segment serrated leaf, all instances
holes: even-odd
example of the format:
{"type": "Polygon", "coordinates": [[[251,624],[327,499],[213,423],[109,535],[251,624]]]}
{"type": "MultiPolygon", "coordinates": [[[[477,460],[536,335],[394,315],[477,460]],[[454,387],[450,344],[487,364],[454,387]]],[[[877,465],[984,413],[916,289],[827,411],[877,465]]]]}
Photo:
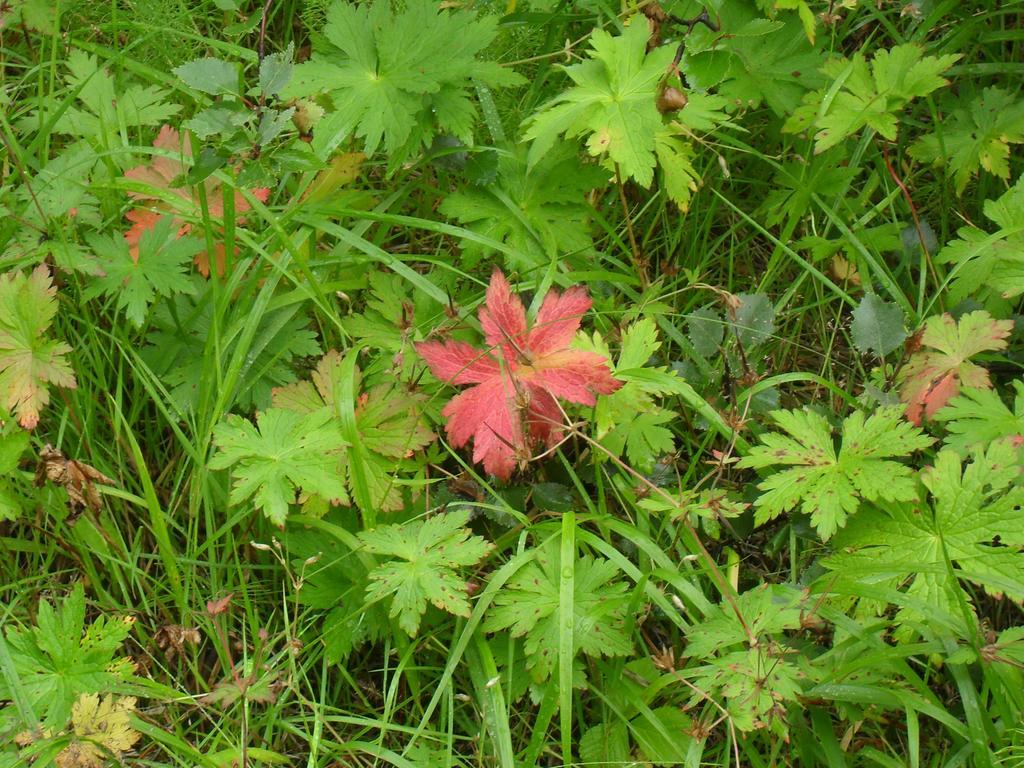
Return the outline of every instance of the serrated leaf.
{"type": "Polygon", "coordinates": [[[755,502],[757,524],[762,524],[799,506],[824,540],[830,538],[861,505],[861,500],[905,501],[917,497],[911,468],[889,459],[908,456],[931,445],[935,441],[902,419],[900,408],[881,409],[868,417],[858,411],[843,420],[841,448],[835,449],[831,426],[823,416],[809,411],[776,411],[770,415],[786,434],[772,433],[762,437],[762,444],[753,448],[737,465],[742,468],[794,467],[775,471],[758,485],[762,493],[755,502]]]}
{"type": "Polygon", "coordinates": [[[239,91],[239,75],[237,67],[234,63],[211,57],[191,61],[177,67],[171,71],[187,85],[194,89],[214,96],[227,95],[237,95],[239,91]]]}
{"type": "Polygon", "coordinates": [[[203,244],[197,238],[179,237],[178,230],[171,217],[165,215],[139,237],[137,257],[133,257],[128,241],[118,236],[93,236],[88,240],[105,275],[96,278],[83,294],[89,299],[101,294],[116,297],[117,304],[136,328],[144,325],[149,307],[157,297],[194,292],[194,287],[187,277],[193,257],[203,250],[203,244]]]}
{"type": "Polygon", "coordinates": [[[843,84],[831,98],[823,101],[821,94],[811,95],[811,100],[820,104],[815,121],[818,131],[815,135],[815,153],[821,153],[868,126],[890,141],[897,139],[898,115],[913,99],[925,96],[949,83],[939,75],[961,58],[959,54],[926,57],[918,44],[909,43],[875,52],[870,65],[863,53],[858,52],[850,59],[832,59],[822,70],[833,80],[843,84]]]}
{"type": "Polygon", "coordinates": [[[428,602],[446,612],[465,617],[471,615],[465,579],[458,575],[457,569],[477,564],[494,546],[466,528],[469,518],[468,510],[437,514],[426,520],[417,520],[397,525],[381,526],[358,534],[365,550],[378,555],[389,555],[399,559],[379,566],[370,571],[366,597],[371,601],[391,598],[390,616],[398,618],[399,626],[412,637],[416,636],[428,602]]]}
{"type": "Polygon", "coordinates": [[[901,398],[907,405],[907,419],[918,425],[925,418],[930,418],[956,394],[962,386],[985,389],[990,386],[988,371],[969,360],[984,351],[1004,350],[1014,322],[993,320],[987,312],[980,310],[963,315],[958,323],[948,313],[927,318],[920,340],[920,346],[934,351],[917,351],[901,370],[898,377],[901,398]]]}
{"type": "Polygon", "coordinates": [[[950,301],[957,302],[974,297],[977,293],[991,292],[1004,298],[1014,298],[1024,293],[1024,176],[997,200],[986,200],[984,206],[985,216],[997,226],[997,230],[991,234],[975,226],[960,228],[957,239],[950,242],[936,255],[937,262],[954,265],[949,291],[950,301]]]}
{"type": "Polygon", "coordinates": [[[905,328],[903,311],[897,306],[884,301],[876,294],[866,294],[854,311],[851,325],[852,339],[855,346],[861,353],[873,352],[879,357],[883,357],[898,348],[906,339],[907,333],[905,328]]]}
{"type": "Polygon", "coordinates": [[[687,321],[688,337],[696,352],[704,358],[710,357],[718,352],[724,339],[725,324],[720,314],[711,308],[700,308],[687,315],[687,321]]]}
{"type": "MultiPolygon", "coordinates": [[[[36,713],[41,713],[44,725],[60,728],[66,724],[70,716],[73,702],[81,695],[102,692],[127,678],[135,668],[128,658],[115,656],[134,623],[131,618],[100,616],[87,627],[84,591],[81,583],[77,583],[68,596],[55,605],[43,600],[39,603],[35,628],[19,628],[12,625],[6,629],[6,637],[18,682],[36,713]]],[[[0,673],[0,700],[11,698],[6,677],[0,673]]]]}
{"type": "Polygon", "coordinates": [[[30,429],[37,425],[41,409],[49,403],[49,385],[73,388],[77,385],[74,374],[65,356],[72,350],[67,344],[49,338],[48,332],[57,311],[56,292],[47,266],[41,265],[29,274],[18,272],[0,274],[0,399],[0,406],[17,417],[23,427],[30,429]]]}
{"type": "Polygon", "coordinates": [[[276,97],[289,83],[293,74],[294,43],[290,42],[284,51],[268,55],[260,62],[259,73],[259,90],[265,97],[276,97]]]}
{"type": "Polygon", "coordinates": [[[383,146],[394,169],[442,133],[453,133],[468,143],[472,140],[471,121],[476,109],[468,93],[473,78],[493,87],[521,82],[517,75],[494,62],[478,59],[497,34],[497,17],[479,17],[466,10],[445,11],[429,0],[413,0],[396,12],[387,0],[379,0],[360,6],[337,1],[328,9],[326,26],[309,62],[296,66],[293,80],[284,95],[306,97],[322,93],[330,94],[335,111],[315,126],[314,147],[324,160],[350,135],[362,140],[367,157],[383,146]]]}
{"type": "MultiPolygon", "coordinates": [[[[493,632],[508,629],[514,637],[526,637],[525,648],[528,658],[527,666],[535,682],[543,682],[550,678],[557,664],[559,641],[560,589],[559,545],[556,538],[537,548],[536,558],[521,568],[497,594],[484,622],[484,631],[493,632]]],[[[579,554],[574,564],[564,566],[574,568],[573,623],[574,656],[580,653],[593,657],[628,655],[632,649],[632,643],[626,631],[625,612],[628,602],[627,585],[616,579],[618,569],[607,560],[579,554]]]]}
{"type": "Polygon", "coordinates": [[[741,344],[748,349],[759,345],[767,341],[775,331],[775,309],[768,296],[764,294],[741,294],[735,295],[739,306],[730,308],[729,324],[741,344]]]}
{"type": "Polygon", "coordinates": [[[592,301],[584,288],[577,285],[563,292],[549,291],[533,321],[528,323],[524,306],[500,270],[493,271],[485,304],[479,313],[486,344],[482,350],[460,341],[426,341],[415,346],[435,377],[452,385],[472,385],[449,401],[441,413],[447,419],[446,434],[456,449],[473,440],[473,460],[500,479],[508,479],[517,465],[526,465],[534,446],[554,447],[564,435],[562,410],[558,399],[585,405],[596,405],[598,395],[613,394],[622,384],[611,373],[603,356],[570,346],[592,301]]]}
{"type": "Polygon", "coordinates": [[[983,449],[993,442],[1003,438],[1011,438],[1024,443],[1024,382],[1019,380],[1012,383],[1016,394],[1013,411],[1006,405],[998,393],[992,390],[968,388],[963,391],[935,414],[935,421],[944,422],[948,433],[945,439],[945,444],[963,456],[974,450],[983,449]]]}
{"type": "MultiPolygon", "coordinates": [[[[1017,601],[1024,599],[1024,566],[1018,549],[1024,545],[1024,526],[1019,510],[1024,503],[1024,486],[1020,485],[1021,467],[1019,449],[1012,440],[1003,439],[976,453],[964,464],[953,450],[940,451],[933,466],[922,472],[921,478],[930,493],[930,503],[883,504],[881,509],[865,508],[833,541],[833,554],[824,560],[824,565],[848,578],[871,580],[896,577],[900,583],[908,583],[907,596],[954,616],[962,616],[958,599],[972,600],[959,584],[958,577],[973,582],[995,595],[1005,594],[1017,601]],[[956,569],[956,575],[950,574],[950,566],[956,569]]],[[[902,607],[896,617],[900,622],[925,621],[929,618],[912,605],[902,607]]]]}
{"type": "Polygon", "coordinates": [[[646,24],[639,23],[628,26],[622,35],[615,37],[600,29],[595,31],[590,41],[592,51],[590,58],[564,69],[575,84],[542,107],[528,122],[524,139],[533,142],[529,155],[530,165],[536,164],[554,145],[561,134],[570,138],[586,137],[588,152],[594,156],[608,156],[611,162],[619,165],[623,178],[631,178],[645,188],[651,184],[655,164],[656,135],[662,130],[663,121],[656,105],[658,86],[674,53],[669,45],[647,52],[648,30],[646,24]]]}
{"type": "Polygon", "coordinates": [[[55,764],[60,768],[102,768],[110,764],[111,758],[120,758],[142,737],[132,726],[131,717],[135,712],[136,699],[132,697],[117,697],[109,695],[102,698],[97,694],[82,694],[72,707],[71,714],[73,740],[55,757],[55,764]]]}
{"type": "Polygon", "coordinates": [[[211,469],[232,469],[234,478],[230,498],[231,504],[239,504],[251,498],[255,507],[262,510],[274,524],[283,527],[290,505],[295,503],[298,491],[315,493],[326,499],[339,499],[345,497],[346,491],[342,478],[336,472],[337,464],[336,453],[345,447],[345,442],[326,407],[305,415],[277,408],[272,408],[257,414],[255,426],[247,420],[232,414],[214,429],[214,441],[219,450],[209,462],[211,469]]]}
{"type": "Polygon", "coordinates": [[[1024,101],[1017,100],[1013,93],[998,87],[988,87],[968,103],[962,94],[956,101],[951,115],[939,122],[937,130],[916,140],[908,152],[915,159],[938,166],[947,166],[954,178],[957,194],[961,195],[972,178],[983,169],[1005,180],[1010,178],[1010,145],[1024,143],[1024,101]]]}

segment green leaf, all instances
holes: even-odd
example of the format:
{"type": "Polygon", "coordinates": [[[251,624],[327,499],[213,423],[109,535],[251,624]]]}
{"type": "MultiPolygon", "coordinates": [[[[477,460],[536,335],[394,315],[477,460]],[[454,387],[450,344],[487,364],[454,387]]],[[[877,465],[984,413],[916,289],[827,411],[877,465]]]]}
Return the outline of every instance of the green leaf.
{"type": "Polygon", "coordinates": [[[696,667],[694,702],[705,695],[725,699],[727,709],[737,729],[746,731],[767,725],[784,734],[785,722],[776,718],[780,702],[795,700],[801,692],[798,669],[784,657],[777,640],[784,631],[800,628],[804,593],[792,586],[764,584],[739,595],[732,601],[721,603],[710,617],[688,629],[684,655],[702,664],[696,667]]]}
{"type": "MultiPolygon", "coordinates": [[[[200,400],[200,390],[207,381],[210,362],[208,342],[214,332],[215,312],[222,312],[216,301],[217,292],[213,283],[194,276],[191,281],[193,291],[176,294],[169,300],[158,303],[151,316],[151,330],[140,356],[170,390],[175,407],[183,414],[192,413],[200,400]]],[[[246,410],[265,408],[270,405],[272,387],[294,382],[296,378],[292,368],[297,358],[318,355],[321,351],[301,303],[293,303],[268,311],[258,318],[255,333],[246,352],[230,405],[246,410]]],[[[234,302],[217,319],[221,343],[215,350],[217,358],[215,364],[226,370],[234,356],[245,329],[251,320],[248,302],[234,302]]]]}
{"type": "Polygon", "coordinates": [[[875,294],[866,294],[854,311],[851,325],[852,339],[855,346],[861,353],[874,352],[878,357],[882,357],[898,348],[907,337],[902,310],[894,304],[887,303],[875,294]]]}
{"type": "Polygon", "coordinates": [[[966,389],[935,414],[935,421],[944,422],[948,433],[945,439],[945,444],[963,456],[974,450],[980,450],[997,440],[1007,437],[1024,440],[1024,382],[1019,380],[1012,383],[1016,394],[1013,411],[1007,407],[997,392],[987,389],[966,389]]]}
{"type": "Polygon", "coordinates": [[[239,76],[237,66],[230,62],[211,57],[191,61],[179,66],[172,70],[175,75],[191,88],[215,96],[228,94],[236,96],[239,92],[239,76]]]}
{"type": "Polygon", "coordinates": [[[937,262],[954,265],[948,294],[952,302],[960,302],[981,292],[990,292],[1005,298],[1014,298],[1024,293],[1024,176],[997,200],[986,200],[984,206],[985,216],[997,226],[996,231],[990,234],[975,226],[961,228],[958,233],[959,238],[950,242],[936,256],[937,262]]]}
{"type": "Polygon", "coordinates": [[[346,494],[343,480],[336,472],[337,460],[334,454],[346,446],[328,410],[322,409],[303,415],[277,408],[272,408],[257,414],[257,427],[247,420],[232,414],[214,429],[214,440],[219,452],[208,462],[211,469],[233,469],[234,481],[230,496],[231,504],[239,504],[250,499],[276,525],[283,527],[290,504],[296,503],[296,492],[315,493],[326,499],[342,499],[346,494]]]}
{"type": "Polygon", "coordinates": [[[730,307],[729,325],[735,333],[738,340],[746,349],[760,345],[767,341],[775,331],[775,310],[769,297],[763,294],[740,294],[735,297],[739,303],[737,308],[730,307]]]}
{"type": "Polygon", "coordinates": [[[591,38],[591,57],[564,70],[575,84],[542,107],[528,122],[524,139],[533,142],[529,156],[530,166],[535,165],[555,144],[560,134],[572,139],[586,135],[588,152],[594,156],[608,156],[611,162],[618,165],[624,178],[632,178],[645,188],[651,183],[656,162],[656,137],[664,124],[656,105],[658,86],[673,56],[672,46],[665,46],[646,52],[648,33],[647,24],[638,23],[628,26],[622,35],[614,37],[603,30],[596,30],[591,38]]]}
{"type": "Polygon", "coordinates": [[[259,89],[264,97],[275,97],[287,86],[291,79],[293,71],[294,43],[290,42],[284,51],[268,55],[260,62],[259,73],[259,89]]]}
{"type": "Polygon", "coordinates": [[[126,240],[120,236],[91,236],[89,241],[105,274],[94,279],[83,294],[90,299],[102,293],[116,297],[118,307],[125,310],[126,316],[137,327],[144,325],[149,307],[158,295],[167,296],[177,293],[191,293],[194,285],[187,279],[193,257],[203,249],[203,243],[195,237],[179,237],[172,216],[162,216],[154,227],[143,233],[139,243],[138,259],[133,258],[126,240]]]}
{"type": "Polygon", "coordinates": [[[20,488],[16,473],[21,457],[29,446],[29,436],[27,432],[19,428],[14,421],[8,421],[0,430],[0,521],[17,519],[25,508],[27,499],[20,488]]]}
{"type": "Polygon", "coordinates": [[[706,359],[717,353],[720,349],[724,338],[725,324],[720,314],[711,308],[700,308],[687,315],[687,323],[688,337],[696,352],[706,359]]]}
{"type": "Polygon", "coordinates": [[[913,99],[925,96],[949,83],[939,75],[961,58],[959,54],[937,56],[925,56],[920,45],[909,43],[876,52],[870,64],[863,53],[857,53],[849,60],[841,58],[831,60],[821,70],[841,88],[829,99],[823,92],[808,95],[807,103],[816,109],[815,153],[820,153],[836,145],[868,126],[890,141],[896,139],[900,113],[913,99]]]}
{"type": "MultiPolygon", "coordinates": [[[[498,181],[493,185],[468,187],[448,196],[440,206],[441,213],[458,221],[474,232],[509,245],[515,253],[503,255],[510,267],[525,270],[548,264],[553,259],[567,257],[582,260],[595,253],[589,229],[595,212],[586,200],[586,194],[607,181],[607,173],[592,165],[582,165],[572,146],[564,143],[555,148],[530,169],[527,165],[525,149],[520,148],[501,154],[498,160],[498,181]]],[[[482,257],[493,255],[491,249],[467,239],[463,241],[463,257],[473,264],[482,257]]]]}
{"type": "Polygon", "coordinates": [[[771,414],[774,421],[788,436],[773,432],[762,437],[762,444],[753,448],[739,463],[738,467],[761,469],[778,466],[794,467],[776,471],[758,485],[762,493],[755,502],[757,524],[762,524],[799,506],[824,540],[830,538],[860,506],[861,499],[903,501],[916,498],[917,490],[910,468],[888,459],[907,456],[931,445],[934,441],[904,419],[900,408],[881,409],[868,417],[857,410],[843,421],[841,448],[835,449],[830,423],[822,416],[809,411],[776,411],[771,414]]]}
{"type": "Polygon", "coordinates": [[[399,13],[392,10],[390,0],[377,0],[360,6],[336,1],[327,12],[327,24],[310,60],[296,67],[292,83],[281,96],[306,97],[324,93],[331,97],[335,110],[314,129],[314,145],[323,159],[350,135],[362,140],[368,157],[383,146],[394,169],[443,133],[452,133],[469,145],[472,141],[472,117],[477,113],[469,91],[474,79],[491,86],[508,85],[522,81],[512,72],[478,57],[497,35],[497,16],[481,17],[466,10],[443,11],[430,0],[410,0],[399,13]]]}
{"type": "MultiPolygon", "coordinates": [[[[35,712],[42,713],[44,725],[61,729],[70,717],[72,704],[80,695],[105,692],[129,677],[134,670],[134,664],[126,657],[115,656],[134,623],[131,618],[100,616],[87,627],[85,621],[86,610],[83,586],[78,582],[68,596],[55,606],[44,600],[39,603],[35,628],[7,627],[6,636],[18,684],[35,712]]],[[[0,672],[0,701],[12,699],[10,688],[14,683],[5,677],[7,669],[0,672]]]]}
{"type": "MultiPolygon", "coordinates": [[[[1019,511],[1024,503],[1019,450],[1011,439],[994,441],[986,450],[973,453],[969,463],[963,463],[953,450],[940,451],[933,466],[923,471],[921,477],[930,494],[930,503],[883,504],[881,508],[862,510],[833,541],[833,554],[824,560],[824,565],[848,578],[876,581],[883,578],[909,584],[906,595],[952,615],[961,615],[958,605],[960,596],[970,602],[971,596],[961,587],[957,577],[973,582],[995,595],[1005,594],[1016,601],[1024,600],[1024,566],[1018,549],[1024,545],[1024,522],[1019,511]],[[950,563],[956,570],[955,577],[950,571],[950,563]]],[[[928,621],[915,607],[903,606],[896,616],[899,622],[928,621]]]]}
{"type": "MultiPolygon", "coordinates": [[[[386,383],[376,385],[360,395],[354,409],[356,434],[363,449],[360,453],[361,458],[344,451],[338,454],[338,471],[350,489],[354,487],[352,462],[362,460],[363,475],[369,485],[373,508],[390,512],[403,507],[402,486],[396,483],[396,475],[402,470],[416,469],[416,464],[406,461],[436,438],[423,419],[426,396],[400,384],[386,383]]],[[[337,396],[342,368],[342,355],[332,350],[321,359],[310,381],[303,381],[274,390],[273,405],[306,415],[325,407],[332,414],[340,430],[342,424],[337,396]]],[[[346,495],[340,503],[348,504],[346,495]]],[[[357,379],[362,379],[357,369],[357,379]]]]}
{"type": "Polygon", "coordinates": [[[692,164],[696,153],[691,143],[667,132],[660,132],[655,139],[655,151],[663,176],[665,192],[676,204],[681,211],[687,212],[692,195],[698,190],[700,175],[692,164]]]}
{"type": "MultiPolygon", "coordinates": [[[[559,642],[560,577],[559,540],[551,539],[537,549],[535,559],[520,569],[497,595],[484,623],[484,631],[493,632],[508,629],[514,637],[526,637],[525,649],[528,656],[527,666],[535,682],[543,682],[549,678],[557,665],[559,642]]],[[[607,560],[580,555],[574,564],[573,593],[573,655],[581,653],[591,657],[624,656],[632,651],[632,643],[626,631],[625,613],[628,601],[627,584],[616,580],[617,568],[607,560]]]]}
{"type": "Polygon", "coordinates": [[[953,102],[955,106],[951,114],[939,122],[935,132],[918,138],[908,151],[912,158],[938,166],[946,166],[954,177],[957,194],[961,195],[972,178],[983,169],[1005,180],[1010,178],[1010,145],[1024,143],[1024,101],[1017,100],[1013,93],[998,87],[988,87],[968,103],[962,94],[953,102]]]}
{"type": "Polygon", "coordinates": [[[41,265],[29,274],[18,272],[0,274],[0,399],[0,407],[17,416],[20,424],[28,430],[37,426],[41,409],[49,403],[49,385],[74,388],[76,384],[74,373],[66,358],[71,349],[67,344],[49,338],[48,332],[57,311],[56,291],[47,266],[41,265]]]}
{"type": "Polygon", "coordinates": [[[416,635],[428,602],[446,612],[465,617],[471,615],[465,578],[460,577],[456,569],[477,564],[491,551],[494,546],[465,527],[469,519],[469,511],[461,511],[438,514],[426,520],[417,520],[397,525],[381,526],[358,534],[365,549],[374,554],[392,556],[399,559],[377,567],[370,572],[367,598],[371,601],[391,598],[390,616],[398,618],[399,626],[412,637],[416,635]]]}

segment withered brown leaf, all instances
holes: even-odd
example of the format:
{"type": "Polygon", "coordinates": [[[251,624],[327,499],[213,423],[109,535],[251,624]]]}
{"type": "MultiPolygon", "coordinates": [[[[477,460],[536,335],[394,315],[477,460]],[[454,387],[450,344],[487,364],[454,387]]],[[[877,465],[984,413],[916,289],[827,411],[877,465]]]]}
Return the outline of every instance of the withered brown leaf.
{"type": "Polygon", "coordinates": [[[48,480],[67,489],[69,508],[73,512],[82,507],[86,507],[95,512],[101,508],[101,498],[95,484],[115,485],[115,481],[88,464],[65,457],[61,451],[47,444],[40,453],[35,475],[35,486],[41,486],[48,480]]]}
{"type": "Polygon", "coordinates": [[[200,641],[200,635],[198,629],[174,624],[168,624],[160,627],[153,636],[154,641],[158,647],[164,651],[167,661],[172,661],[175,656],[184,653],[185,645],[196,646],[200,641]]]}

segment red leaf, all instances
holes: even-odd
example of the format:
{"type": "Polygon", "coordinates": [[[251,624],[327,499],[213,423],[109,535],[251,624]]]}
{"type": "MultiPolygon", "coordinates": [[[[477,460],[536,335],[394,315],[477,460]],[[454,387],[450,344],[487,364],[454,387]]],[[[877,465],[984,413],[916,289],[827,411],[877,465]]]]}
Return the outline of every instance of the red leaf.
{"type": "MultiPolygon", "coordinates": [[[[163,155],[155,156],[149,164],[135,167],[125,172],[125,177],[168,192],[181,201],[173,206],[163,197],[135,191],[129,193],[132,198],[142,201],[152,201],[155,210],[138,207],[125,215],[134,225],[124,234],[132,255],[137,261],[139,240],[142,234],[153,227],[163,211],[182,210],[190,217],[200,218],[202,211],[198,193],[192,188],[171,186],[174,179],[188,172],[192,155],[190,143],[171,127],[165,124],[152,144],[156,148],[179,154],[181,160],[163,155]]],[[[224,217],[224,200],[219,179],[210,176],[203,183],[206,192],[208,211],[211,218],[219,219],[224,217]]],[[[243,225],[245,220],[239,217],[252,208],[239,189],[233,193],[236,224],[243,225]]],[[[222,276],[225,266],[225,251],[223,243],[216,243],[214,258],[218,274],[222,276]]],[[[200,252],[195,258],[198,269],[207,278],[210,273],[210,256],[205,252],[200,252]]],[[[178,237],[190,233],[192,225],[182,218],[175,217],[175,223],[179,226],[178,237]]],[[[269,197],[270,188],[258,188],[250,191],[262,203],[269,197]]]]}
{"type": "Polygon", "coordinates": [[[564,416],[556,398],[593,406],[597,394],[610,394],[621,386],[607,366],[605,357],[569,347],[591,302],[584,288],[574,287],[561,294],[553,291],[547,295],[531,328],[523,305],[499,270],[494,271],[479,318],[489,347],[481,350],[459,341],[422,342],[416,348],[435,376],[449,383],[475,385],[455,396],[443,410],[448,438],[457,449],[473,439],[473,460],[502,480],[510,477],[517,464],[525,464],[537,444],[551,448],[564,434],[564,416]]]}
{"type": "Polygon", "coordinates": [[[1013,321],[995,321],[986,311],[975,311],[962,316],[958,324],[949,313],[928,318],[923,331],[915,335],[922,351],[916,351],[900,372],[901,398],[907,405],[906,418],[919,426],[925,418],[929,419],[959,392],[961,385],[978,388],[987,388],[991,386],[987,370],[970,361],[971,357],[981,352],[998,350],[1006,348],[1006,340],[1013,328],[1013,321]]]}

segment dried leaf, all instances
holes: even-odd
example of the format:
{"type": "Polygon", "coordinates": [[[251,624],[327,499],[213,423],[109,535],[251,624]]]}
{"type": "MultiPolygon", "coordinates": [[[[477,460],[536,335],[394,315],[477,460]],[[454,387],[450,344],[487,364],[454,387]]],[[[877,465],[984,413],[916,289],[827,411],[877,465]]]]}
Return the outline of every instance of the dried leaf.
{"type": "Polygon", "coordinates": [[[111,758],[118,759],[139,740],[140,734],[132,728],[130,719],[135,710],[136,701],[134,697],[119,698],[112,696],[102,698],[97,694],[83,694],[72,707],[72,721],[74,740],[55,757],[54,764],[60,768],[103,768],[111,763],[111,758]]]}
{"type": "Polygon", "coordinates": [[[35,484],[41,487],[47,480],[67,489],[69,509],[73,512],[82,507],[86,507],[95,512],[101,508],[101,498],[95,484],[114,486],[116,482],[88,464],[71,459],[66,458],[62,452],[47,444],[40,453],[35,475],[35,484]]]}

